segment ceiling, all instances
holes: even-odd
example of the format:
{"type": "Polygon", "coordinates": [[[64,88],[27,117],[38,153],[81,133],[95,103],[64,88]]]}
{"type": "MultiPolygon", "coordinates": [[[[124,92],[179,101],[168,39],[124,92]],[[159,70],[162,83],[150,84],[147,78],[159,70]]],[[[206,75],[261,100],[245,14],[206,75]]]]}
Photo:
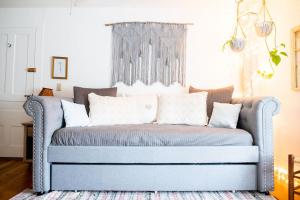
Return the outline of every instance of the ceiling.
{"type": "Polygon", "coordinates": [[[33,8],[38,7],[70,7],[71,3],[79,7],[180,7],[192,7],[198,5],[202,2],[208,2],[204,0],[0,0],[0,7],[18,7],[22,8],[22,7],[26,8],[33,7],[33,8]]]}

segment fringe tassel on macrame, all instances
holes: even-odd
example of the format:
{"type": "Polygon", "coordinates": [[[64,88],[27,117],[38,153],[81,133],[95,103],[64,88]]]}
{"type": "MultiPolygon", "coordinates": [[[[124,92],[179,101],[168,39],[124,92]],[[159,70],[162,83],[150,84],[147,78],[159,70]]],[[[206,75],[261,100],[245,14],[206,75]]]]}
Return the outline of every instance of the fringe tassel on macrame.
{"type": "Polygon", "coordinates": [[[119,81],[131,86],[137,80],[142,81],[145,85],[150,85],[155,82],[160,82],[165,85],[169,85],[175,82],[181,83],[183,86],[185,83],[185,61],[186,39],[186,24],[172,24],[150,23],[121,23],[113,25],[112,30],[113,43],[112,62],[113,66],[112,85],[119,81]]]}

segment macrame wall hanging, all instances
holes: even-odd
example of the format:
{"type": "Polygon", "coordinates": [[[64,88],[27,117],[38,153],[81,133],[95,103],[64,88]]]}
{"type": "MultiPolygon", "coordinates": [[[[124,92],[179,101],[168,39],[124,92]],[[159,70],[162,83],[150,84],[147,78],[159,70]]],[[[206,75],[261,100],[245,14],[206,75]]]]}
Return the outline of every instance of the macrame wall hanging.
{"type": "Polygon", "coordinates": [[[183,85],[185,84],[185,62],[186,40],[186,36],[187,24],[162,23],[150,22],[125,22],[123,23],[107,24],[112,26],[112,85],[120,81],[130,86],[138,80],[147,85],[150,85],[155,82],[160,82],[167,85],[177,82],[183,85]]]}

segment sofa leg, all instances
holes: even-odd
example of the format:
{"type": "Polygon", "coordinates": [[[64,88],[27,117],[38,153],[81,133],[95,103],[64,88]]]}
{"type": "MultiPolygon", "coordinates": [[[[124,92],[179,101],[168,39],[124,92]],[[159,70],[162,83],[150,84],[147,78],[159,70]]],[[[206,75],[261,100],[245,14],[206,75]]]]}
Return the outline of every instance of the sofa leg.
{"type": "Polygon", "coordinates": [[[36,195],[39,196],[49,193],[47,192],[37,192],[36,195]]]}
{"type": "Polygon", "coordinates": [[[267,191],[263,193],[266,195],[270,195],[270,193],[271,192],[267,191]]]}

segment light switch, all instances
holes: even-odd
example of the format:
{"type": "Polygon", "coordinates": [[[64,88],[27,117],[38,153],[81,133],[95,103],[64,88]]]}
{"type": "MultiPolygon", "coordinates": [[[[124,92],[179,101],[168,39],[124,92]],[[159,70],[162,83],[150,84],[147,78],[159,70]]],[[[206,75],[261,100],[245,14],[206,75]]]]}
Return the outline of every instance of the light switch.
{"type": "Polygon", "coordinates": [[[56,87],[56,91],[62,91],[62,87],[61,83],[57,83],[56,87]]]}

